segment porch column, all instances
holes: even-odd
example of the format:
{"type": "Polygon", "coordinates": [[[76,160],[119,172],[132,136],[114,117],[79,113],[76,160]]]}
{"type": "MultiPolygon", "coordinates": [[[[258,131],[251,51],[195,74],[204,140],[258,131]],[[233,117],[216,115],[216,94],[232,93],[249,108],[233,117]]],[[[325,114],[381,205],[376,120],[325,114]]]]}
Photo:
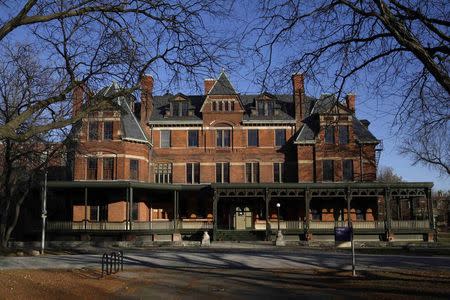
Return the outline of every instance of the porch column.
{"type": "Polygon", "coordinates": [[[84,216],[85,214],[84,219],[84,228],[86,231],[87,227],[87,204],[88,194],[88,190],[86,186],[84,189],[84,216]]]}
{"type": "Polygon", "coordinates": [[[174,190],[173,201],[174,199],[174,209],[173,218],[174,218],[173,222],[174,226],[174,230],[177,230],[178,228],[178,208],[179,204],[178,202],[179,192],[176,190],[174,190]]]}
{"type": "Polygon", "coordinates": [[[352,198],[351,191],[352,190],[348,189],[345,198],[346,203],[347,201],[347,207],[348,223],[348,227],[352,228],[351,211],[351,204],[352,198]]]}
{"type": "Polygon", "coordinates": [[[133,216],[133,188],[131,187],[130,186],[129,191],[130,195],[129,196],[130,202],[129,200],[130,204],[129,213],[130,226],[130,230],[132,230],[133,216]]]}
{"type": "Polygon", "coordinates": [[[217,239],[218,220],[218,205],[219,197],[218,197],[216,189],[214,189],[213,202],[213,241],[216,241],[217,239]]]}
{"type": "Polygon", "coordinates": [[[266,211],[265,215],[266,219],[266,240],[269,241],[271,235],[271,231],[269,217],[269,210],[270,196],[269,191],[270,190],[266,189],[265,196],[265,207],[266,211]]]}
{"type": "Polygon", "coordinates": [[[130,229],[129,228],[129,224],[128,226],[130,219],[130,207],[129,187],[127,187],[126,190],[126,221],[125,219],[126,230],[130,229]]]}
{"type": "Polygon", "coordinates": [[[311,237],[310,232],[309,234],[310,218],[310,206],[311,198],[311,193],[308,189],[306,190],[305,191],[305,217],[304,228],[306,240],[309,240],[311,237]]]}
{"type": "Polygon", "coordinates": [[[385,228],[388,233],[391,231],[392,225],[392,221],[391,202],[391,192],[389,188],[386,188],[385,191],[384,195],[385,209],[385,219],[386,217],[385,224],[386,228],[385,228]]]}

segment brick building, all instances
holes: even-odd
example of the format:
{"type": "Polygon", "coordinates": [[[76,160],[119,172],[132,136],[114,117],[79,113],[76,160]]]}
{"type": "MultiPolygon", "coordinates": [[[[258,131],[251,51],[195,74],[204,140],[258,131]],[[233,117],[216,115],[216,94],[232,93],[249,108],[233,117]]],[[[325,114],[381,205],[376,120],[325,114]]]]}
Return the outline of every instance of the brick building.
{"type": "MultiPolygon", "coordinates": [[[[153,94],[153,77],[145,76],[141,82],[141,98],[139,103],[132,97],[117,97],[109,110],[93,113],[75,126],[76,146],[72,154],[73,182],[50,182],[49,186],[54,200],[53,218],[49,216],[49,230],[58,233],[67,232],[93,235],[111,233],[151,236],[154,240],[190,238],[205,230],[211,230],[214,239],[270,239],[277,226],[294,239],[306,239],[330,236],[335,226],[348,226],[350,217],[355,231],[366,238],[390,239],[399,234],[415,239],[427,239],[432,229],[429,214],[410,214],[407,219],[392,214],[400,201],[407,201],[412,207],[425,201],[430,209],[429,193],[432,183],[400,183],[392,185],[376,182],[376,157],[380,141],[369,131],[369,121],[356,118],[355,107],[356,95],[348,94],[343,103],[331,95],[323,95],[317,99],[306,95],[303,74],[292,75],[292,94],[272,94],[268,92],[251,95],[242,95],[236,91],[223,71],[217,79],[205,79],[203,95],[166,94],[159,96],[153,94]]],[[[74,114],[88,103],[83,102],[83,91],[80,87],[74,93],[74,114]]],[[[116,83],[98,92],[107,96],[121,90],[116,83]]]]}

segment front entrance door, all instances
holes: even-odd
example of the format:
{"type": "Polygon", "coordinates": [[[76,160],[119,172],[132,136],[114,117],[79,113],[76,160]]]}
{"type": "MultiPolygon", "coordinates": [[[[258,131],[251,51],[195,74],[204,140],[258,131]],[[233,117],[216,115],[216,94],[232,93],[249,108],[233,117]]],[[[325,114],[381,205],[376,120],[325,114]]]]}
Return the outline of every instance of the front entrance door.
{"type": "Polygon", "coordinates": [[[235,213],[234,216],[234,228],[237,230],[253,229],[252,218],[252,213],[248,207],[240,208],[242,207],[236,207],[235,213]]]}

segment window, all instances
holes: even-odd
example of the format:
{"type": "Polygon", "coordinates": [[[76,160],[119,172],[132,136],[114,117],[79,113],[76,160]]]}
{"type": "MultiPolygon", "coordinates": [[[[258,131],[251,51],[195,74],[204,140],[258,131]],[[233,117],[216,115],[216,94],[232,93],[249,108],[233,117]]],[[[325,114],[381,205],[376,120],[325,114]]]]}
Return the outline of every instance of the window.
{"type": "Polygon", "coordinates": [[[364,221],[365,218],[363,210],[359,209],[357,209],[356,212],[356,220],[359,221],[364,221]]]}
{"type": "Polygon", "coordinates": [[[113,138],[113,122],[111,121],[105,121],[103,124],[103,139],[106,140],[112,140],[113,138]]]}
{"type": "Polygon", "coordinates": [[[107,221],[108,211],[108,205],[92,205],[94,206],[90,206],[90,216],[89,220],[92,221],[107,221]]]}
{"type": "Polygon", "coordinates": [[[163,148],[170,148],[171,144],[171,132],[168,130],[161,130],[161,134],[160,147],[163,148]]]}
{"type": "Polygon", "coordinates": [[[246,163],[246,181],[249,183],[255,183],[259,182],[259,163],[257,162],[253,162],[249,163],[246,163]]]}
{"type": "Polygon", "coordinates": [[[274,112],[274,105],[273,101],[269,101],[265,104],[267,105],[266,114],[268,116],[273,116],[274,112]]]}
{"type": "Polygon", "coordinates": [[[139,219],[139,203],[137,202],[133,202],[132,207],[132,217],[131,215],[132,221],[138,221],[139,219]]]}
{"type": "Polygon", "coordinates": [[[335,143],[334,132],[334,126],[326,126],[325,129],[325,143],[329,144],[333,144],[335,143]]]}
{"type": "Polygon", "coordinates": [[[280,183],[284,182],[285,166],[285,164],[280,162],[276,162],[273,166],[274,178],[274,182],[280,183]]]}
{"type": "Polygon", "coordinates": [[[262,101],[258,101],[257,103],[257,107],[258,115],[260,116],[264,116],[264,102],[262,101]]]}
{"type": "Polygon", "coordinates": [[[323,160],[323,181],[334,181],[334,164],[333,160],[323,160]]]}
{"type": "Polygon", "coordinates": [[[230,147],[231,142],[230,144],[231,138],[230,140],[231,134],[231,130],[227,129],[222,129],[224,130],[217,130],[216,133],[216,139],[217,137],[216,143],[217,147],[230,147]]]}
{"type": "Polygon", "coordinates": [[[285,129],[276,129],[275,132],[275,144],[277,147],[281,147],[285,145],[286,141],[286,136],[285,129]]]}
{"type": "Polygon", "coordinates": [[[216,182],[219,183],[228,183],[230,182],[229,173],[229,168],[230,164],[228,163],[216,163],[216,182]]]}
{"type": "Polygon", "coordinates": [[[139,161],[134,159],[131,159],[130,162],[130,179],[133,180],[139,180],[139,161]]]}
{"type": "Polygon", "coordinates": [[[234,111],[234,101],[212,101],[212,111],[234,111]]]}
{"type": "Polygon", "coordinates": [[[114,158],[103,158],[103,179],[106,180],[113,180],[114,178],[114,158]]]}
{"type": "Polygon", "coordinates": [[[339,126],[339,144],[344,145],[349,143],[349,127],[347,126],[339,126]]]}
{"type": "Polygon", "coordinates": [[[321,219],[321,212],[317,209],[312,209],[311,213],[312,215],[312,220],[316,221],[320,221],[321,219]]]}
{"type": "Polygon", "coordinates": [[[171,183],[172,181],[172,167],[171,163],[157,163],[155,167],[155,182],[158,183],[171,183]]]}
{"type": "Polygon", "coordinates": [[[200,183],[200,163],[187,163],[186,168],[186,179],[187,183],[200,183]]]}
{"type": "Polygon", "coordinates": [[[346,181],[353,181],[353,161],[351,160],[343,160],[343,180],[346,181]]]}
{"type": "Polygon", "coordinates": [[[98,140],[98,122],[96,121],[90,121],[89,124],[89,140],[98,140]]]}
{"type": "Polygon", "coordinates": [[[196,130],[189,130],[188,133],[188,146],[191,147],[198,147],[198,131],[196,130]]]}
{"type": "Polygon", "coordinates": [[[187,116],[188,114],[188,105],[187,101],[174,101],[171,103],[172,109],[172,116],[176,116],[174,117],[181,116],[187,116]]]}
{"type": "Polygon", "coordinates": [[[258,130],[256,129],[249,129],[248,132],[248,146],[251,147],[257,147],[258,145],[258,130]]]}
{"type": "Polygon", "coordinates": [[[97,178],[97,158],[91,157],[87,159],[87,179],[90,180],[96,180],[97,178]]]}

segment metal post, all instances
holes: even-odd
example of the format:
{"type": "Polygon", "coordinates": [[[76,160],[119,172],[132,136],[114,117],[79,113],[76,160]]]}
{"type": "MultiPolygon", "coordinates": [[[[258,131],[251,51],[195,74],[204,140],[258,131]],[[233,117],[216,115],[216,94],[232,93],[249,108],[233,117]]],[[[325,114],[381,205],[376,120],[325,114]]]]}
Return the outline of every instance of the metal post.
{"type": "Polygon", "coordinates": [[[266,212],[265,211],[266,223],[266,240],[270,240],[271,232],[269,217],[269,210],[270,196],[268,190],[266,190],[265,206],[266,212]]]}
{"type": "Polygon", "coordinates": [[[87,227],[87,203],[88,195],[88,191],[87,187],[85,187],[84,192],[84,206],[85,210],[84,223],[84,228],[86,231],[87,227]]]}
{"type": "Polygon", "coordinates": [[[175,230],[179,227],[177,226],[178,210],[178,191],[174,190],[174,196],[173,194],[174,204],[174,210],[173,215],[174,221],[173,219],[174,230],[175,230]]]}
{"type": "Polygon", "coordinates": [[[277,203],[277,230],[279,233],[280,229],[280,203],[277,203]]]}
{"type": "Polygon", "coordinates": [[[46,221],[47,213],[46,209],[47,195],[47,171],[45,171],[44,184],[42,202],[42,216],[41,214],[42,220],[42,226],[41,245],[41,254],[44,254],[45,248],[45,237],[46,221]]]}
{"type": "Polygon", "coordinates": [[[129,211],[130,215],[129,217],[130,221],[130,230],[132,230],[133,216],[133,189],[131,186],[129,189],[130,196],[129,194],[130,203],[130,207],[129,211]]]}
{"type": "Polygon", "coordinates": [[[353,277],[356,276],[355,258],[355,254],[354,237],[352,224],[351,217],[351,201],[352,199],[351,192],[352,191],[348,190],[346,200],[347,200],[348,220],[348,226],[350,231],[350,236],[352,255],[352,275],[353,277]]]}
{"type": "Polygon", "coordinates": [[[218,220],[217,213],[218,215],[218,210],[217,212],[218,206],[218,199],[217,192],[218,191],[214,190],[213,201],[213,241],[216,241],[217,239],[218,220]]]}
{"type": "Polygon", "coordinates": [[[129,187],[127,187],[126,190],[126,221],[125,219],[126,230],[130,229],[129,228],[130,214],[130,205],[129,200],[130,202],[129,195],[129,187]]]}

